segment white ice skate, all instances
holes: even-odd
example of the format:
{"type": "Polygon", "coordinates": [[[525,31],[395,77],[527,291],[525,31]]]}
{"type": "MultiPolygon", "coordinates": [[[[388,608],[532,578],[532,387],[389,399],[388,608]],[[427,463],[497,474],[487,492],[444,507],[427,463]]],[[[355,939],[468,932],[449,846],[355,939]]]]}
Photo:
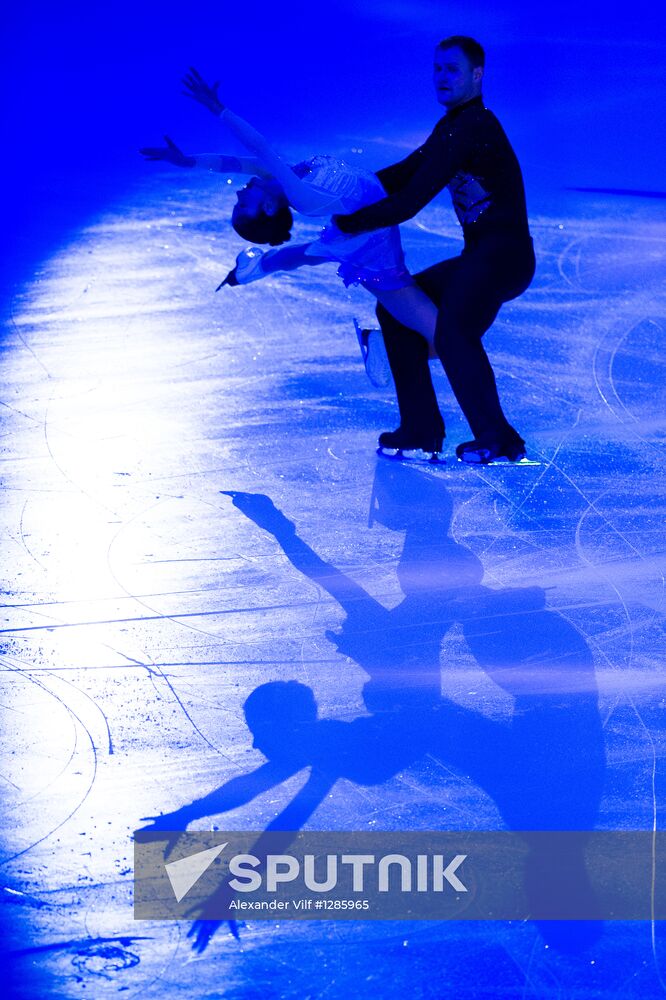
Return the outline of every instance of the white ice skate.
{"type": "Polygon", "coordinates": [[[240,252],[236,259],[236,265],[215,290],[219,291],[224,285],[234,286],[247,284],[253,281],[258,280],[266,276],[266,272],[262,268],[262,260],[265,255],[264,251],[257,247],[251,247],[240,252]]]}
{"type": "Polygon", "coordinates": [[[379,388],[387,387],[391,381],[391,372],[381,329],[362,329],[355,317],[354,324],[367,376],[372,384],[379,388]]]}

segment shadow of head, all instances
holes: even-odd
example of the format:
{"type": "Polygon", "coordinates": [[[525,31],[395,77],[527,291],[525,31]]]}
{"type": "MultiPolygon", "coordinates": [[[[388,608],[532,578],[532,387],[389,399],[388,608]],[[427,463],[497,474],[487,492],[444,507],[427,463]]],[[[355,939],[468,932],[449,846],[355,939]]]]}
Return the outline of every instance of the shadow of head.
{"type": "Polygon", "coordinates": [[[396,570],[401,589],[406,596],[436,595],[443,599],[462,588],[479,586],[483,577],[483,565],[471,550],[455,541],[450,535],[453,502],[444,482],[439,475],[431,475],[403,463],[379,460],[376,467],[369,513],[369,524],[376,522],[392,530],[405,532],[404,545],[396,570]]]}
{"type": "Polygon", "coordinates": [[[312,689],[294,680],[269,682],[259,686],[248,697],[243,706],[246,722],[253,735],[253,747],[259,750],[270,760],[292,759],[305,753],[312,729],[319,719],[317,706],[312,689]]]}

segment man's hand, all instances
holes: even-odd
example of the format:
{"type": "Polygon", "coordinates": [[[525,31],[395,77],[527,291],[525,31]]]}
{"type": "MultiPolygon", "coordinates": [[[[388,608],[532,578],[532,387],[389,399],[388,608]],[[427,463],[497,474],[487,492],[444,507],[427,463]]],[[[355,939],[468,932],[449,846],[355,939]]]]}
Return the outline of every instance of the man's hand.
{"type": "Polygon", "coordinates": [[[182,82],[186,89],[183,93],[187,96],[192,98],[208,109],[217,116],[221,114],[225,107],[220,100],[217,92],[219,87],[219,82],[215,82],[212,86],[208,85],[194,68],[190,67],[190,72],[183,78],[182,82]]]}
{"type": "Polygon", "coordinates": [[[337,214],[333,215],[331,221],[335,227],[343,233],[349,235],[355,235],[363,230],[354,224],[354,213],[348,214],[337,214]]]}
{"type": "Polygon", "coordinates": [[[194,167],[196,164],[196,159],[183,153],[180,149],[166,134],[164,138],[167,147],[146,147],[139,150],[140,153],[150,161],[165,161],[181,167],[194,167]]]}

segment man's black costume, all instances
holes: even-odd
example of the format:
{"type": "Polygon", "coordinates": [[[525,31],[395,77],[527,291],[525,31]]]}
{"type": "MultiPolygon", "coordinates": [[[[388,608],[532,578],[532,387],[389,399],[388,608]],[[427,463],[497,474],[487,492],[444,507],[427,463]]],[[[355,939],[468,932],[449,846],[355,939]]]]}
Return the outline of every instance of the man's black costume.
{"type": "MultiPolygon", "coordinates": [[[[450,110],[438,123],[426,142],[401,162],[376,172],[388,197],[348,215],[336,216],[335,221],[345,233],[356,233],[401,223],[412,217],[447,185],[465,237],[461,255],[432,266],[414,278],[440,309],[435,340],[437,350],[453,390],[476,440],[501,455],[515,456],[522,451],[525,442],[509,424],[499,403],[494,374],[480,339],[493,322],[502,304],[521,294],[531,282],[536,264],[528,226],[523,180],[517,158],[498,120],[484,105],[480,96],[450,110]]],[[[400,429],[381,435],[380,443],[389,447],[440,450],[444,427],[428,368],[428,348],[424,339],[402,325],[380,306],[377,313],[383,332],[396,388],[401,417],[400,429]]]]}

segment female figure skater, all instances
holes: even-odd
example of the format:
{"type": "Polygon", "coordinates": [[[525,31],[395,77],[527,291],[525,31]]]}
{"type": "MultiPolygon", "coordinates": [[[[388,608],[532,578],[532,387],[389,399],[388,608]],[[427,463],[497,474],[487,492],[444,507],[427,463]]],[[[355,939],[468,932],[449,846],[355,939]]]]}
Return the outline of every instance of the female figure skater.
{"type": "MultiPolygon", "coordinates": [[[[232,225],[236,232],[249,242],[278,246],[290,240],[293,221],[291,208],[304,215],[329,218],[336,213],[347,213],[384,197],[386,193],[379,180],[372,172],[351,167],[342,161],[330,156],[318,156],[292,167],[281,158],[258,131],[223,105],[217,93],[219,83],[209,86],[194,69],[184,78],[185,94],[204,106],[223,122],[257,159],[226,156],[187,157],[167,138],[167,148],[142,148],[141,153],[151,160],[163,159],[184,166],[206,166],[210,169],[253,174],[252,178],[237,194],[237,201],[232,214],[232,225]]],[[[434,342],[437,307],[416,284],[406,269],[398,226],[353,236],[345,235],[330,222],[314,242],[265,251],[253,247],[240,253],[236,265],[219,286],[245,284],[277,271],[289,271],[305,265],[316,265],[332,261],[340,262],[338,273],[346,284],[362,284],[399,321],[423,336],[428,341],[431,357],[436,357],[434,342]]]]}

